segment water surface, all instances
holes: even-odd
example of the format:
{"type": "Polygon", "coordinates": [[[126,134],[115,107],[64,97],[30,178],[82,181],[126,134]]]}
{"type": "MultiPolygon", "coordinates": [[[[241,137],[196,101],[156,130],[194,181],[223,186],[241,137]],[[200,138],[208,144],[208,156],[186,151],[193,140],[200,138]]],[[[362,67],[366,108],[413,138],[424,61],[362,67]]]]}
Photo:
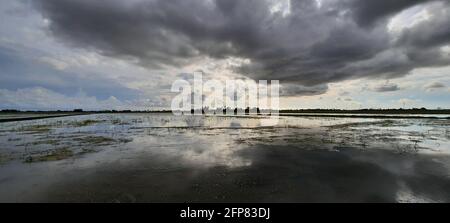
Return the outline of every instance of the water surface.
{"type": "Polygon", "coordinates": [[[448,119],[382,119],[326,117],[280,117],[277,123],[269,117],[255,116],[174,116],[170,114],[96,114],[92,115],[52,118],[48,119],[0,123],[0,201],[13,202],[78,202],[82,201],[93,202],[450,202],[450,124],[448,119]]]}

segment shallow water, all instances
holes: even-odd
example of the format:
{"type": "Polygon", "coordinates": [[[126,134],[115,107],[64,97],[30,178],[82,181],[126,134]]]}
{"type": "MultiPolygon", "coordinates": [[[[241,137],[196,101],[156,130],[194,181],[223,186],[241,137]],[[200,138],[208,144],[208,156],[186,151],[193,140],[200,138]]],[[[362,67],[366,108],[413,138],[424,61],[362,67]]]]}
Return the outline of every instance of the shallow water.
{"type": "Polygon", "coordinates": [[[0,123],[0,201],[13,202],[52,202],[56,201],[71,202],[236,202],[450,202],[450,121],[445,119],[385,119],[310,117],[282,117],[278,120],[269,117],[255,116],[232,117],[228,116],[173,116],[169,114],[98,114],[16,122],[0,123]]]}

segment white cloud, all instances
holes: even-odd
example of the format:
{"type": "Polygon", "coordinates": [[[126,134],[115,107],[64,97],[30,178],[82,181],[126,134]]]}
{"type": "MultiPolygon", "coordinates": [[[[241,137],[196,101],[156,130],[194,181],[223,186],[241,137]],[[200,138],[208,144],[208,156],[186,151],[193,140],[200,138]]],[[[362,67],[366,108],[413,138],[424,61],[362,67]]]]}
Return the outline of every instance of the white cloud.
{"type": "Polygon", "coordinates": [[[420,5],[407,9],[402,12],[391,18],[388,24],[388,29],[392,34],[397,35],[399,34],[405,29],[411,28],[423,22],[427,21],[431,19],[433,15],[429,12],[431,6],[436,6],[434,5],[429,6],[431,5],[426,6],[422,5],[420,5]]]}
{"type": "Polygon", "coordinates": [[[38,60],[40,61],[48,64],[54,67],[55,69],[60,70],[65,70],[69,65],[68,63],[64,62],[64,61],[49,57],[42,57],[38,60]]]}

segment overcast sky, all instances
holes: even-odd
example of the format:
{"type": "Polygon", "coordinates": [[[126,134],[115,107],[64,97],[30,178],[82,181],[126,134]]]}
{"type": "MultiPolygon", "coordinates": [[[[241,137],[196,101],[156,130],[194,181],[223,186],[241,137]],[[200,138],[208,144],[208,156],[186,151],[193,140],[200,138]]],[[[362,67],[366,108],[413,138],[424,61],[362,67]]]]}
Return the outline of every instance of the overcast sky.
{"type": "Polygon", "coordinates": [[[230,79],[281,80],[282,108],[396,108],[405,107],[450,108],[450,1],[394,0],[163,0],[15,0],[0,3],[0,109],[104,109],[145,109],[168,108],[174,94],[169,91],[174,79],[191,79],[190,73],[202,70],[206,79],[230,79]]]}

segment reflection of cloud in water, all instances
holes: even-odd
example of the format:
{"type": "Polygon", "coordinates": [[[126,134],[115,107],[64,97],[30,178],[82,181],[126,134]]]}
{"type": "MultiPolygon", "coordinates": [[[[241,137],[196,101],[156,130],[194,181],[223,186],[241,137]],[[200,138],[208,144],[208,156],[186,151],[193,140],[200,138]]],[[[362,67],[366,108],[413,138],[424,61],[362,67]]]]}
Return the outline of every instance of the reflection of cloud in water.
{"type": "Polygon", "coordinates": [[[431,201],[448,201],[450,194],[450,165],[448,120],[389,120],[353,118],[307,117],[281,117],[275,127],[265,125],[271,125],[270,117],[194,116],[173,116],[169,114],[99,114],[81,116],[0,124],[0,155],[10,155],[18,158],[0,166],[1,185],[0,200],[22,199],[28,201],[36,201],[38,197],[43,200],[70,201],[153,201],[234,201],[335,202],[357,202],[380,201],[388,202],[431,201]],[[60,147],[76,151],[83,149],[93,149],[93,152],[77,154],[64,160],[51,162],[21,163],[25,153],[42,151],[60,147]],[[85,140],[80,144],[79,139],[96,136],[95,140],[85,140]],[[111,140],[106,144],[100,140],[102,136],[111,140]],[[418,151],[403,148],[414,148],[417,140],[418,151]]]}
{"type": "Polygon", "coordinates": [[[166,129],[160,129],[158,130],[148,130],[149,135],[139,136],[126,146],[130,148],[138,148],[142,151],[161,154],[169,156],[178,157],[184,162],[197,165],[200,167],[222,166],[233,167],[246,166],[251,165],[251,160],[240,157],[236,152],[242,149],[245,145],[239,145],[233,142],[233,136],[224,134],[220,134],[220,130],[212,130],[217,132],[206,135],[201,135],[202,131],[197,131],[195,132],[182,130],[174,131],[166,129]],[[165,134],[163,138],[150,134],[165,134]]]}
{"type": "Polygon", "coordinates": [[[403,182],[401,182],[400,185],[400,187],[396,195],[396,199],[398,202],[405,203],[430,203],[434,201],[426,197],[421,196],[416,194],[403,182]]]}

